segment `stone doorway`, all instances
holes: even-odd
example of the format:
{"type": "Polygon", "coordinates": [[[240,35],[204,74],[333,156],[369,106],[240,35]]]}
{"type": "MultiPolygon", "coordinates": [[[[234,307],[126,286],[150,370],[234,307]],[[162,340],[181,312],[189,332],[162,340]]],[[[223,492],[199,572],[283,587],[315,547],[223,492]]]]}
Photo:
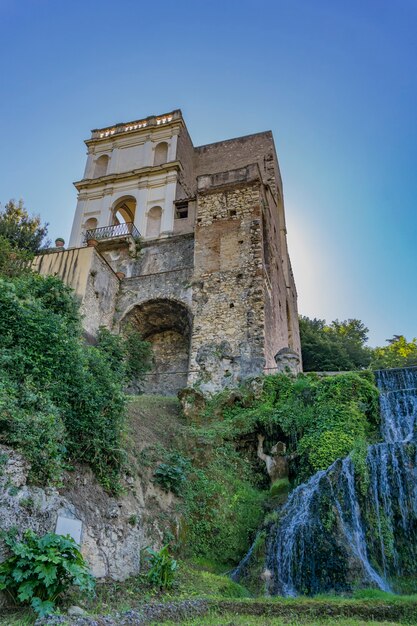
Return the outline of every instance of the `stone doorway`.
{"type": "Polygon", "coordinates": [[[137,388],[143,393],[165,395],[176,395],[178,391],[187,385],[191,334],[191,314],[185,306],[173,300],[161,299],[155,299],[136,306],[127,313],[122,322],[122,330],[127,325],[131,325],[152,345],[154,365],[151,371],[137,388]]]}

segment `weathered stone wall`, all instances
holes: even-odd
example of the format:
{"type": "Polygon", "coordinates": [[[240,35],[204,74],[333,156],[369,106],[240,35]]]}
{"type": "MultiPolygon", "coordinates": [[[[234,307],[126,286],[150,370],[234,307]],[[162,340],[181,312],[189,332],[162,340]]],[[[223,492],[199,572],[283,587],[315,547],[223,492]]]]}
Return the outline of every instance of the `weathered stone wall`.
{"type": "MultiPolygon", "coordinates": [[[[0,508],[1,530],[6,531],[17,527],[21,532],[30,528],[40,535],[55,531],[58,517],[82,521],[81,549],[94,575],[99,578],[108,577],[119,580],[138,573],[140,568],[140,551],[147,545],[162,546],[163,529],[158,527],[158,513],[175,523],[175,497],[160,490],[149,480],[131,478],[126,482],[124,494],[117,498],[109,496],[98,483],[89,470],[81,469],[67,475],[61,488],[42,488],[27,484],[28,464],[19,453],[0,445],[0,452],[4,461],[0,478],[0,508]],[[150,515],[151,510],[155,512],[155,516],[150,515]]],[[[6,556],[0,540],[0,562],[6,556]]]]}
{"type": "Polygon", "coordinates": [[[209,392],[233,385],[244,377],[262,372],[264,365],[264,332],[263,273],[259,169],[255,166],[232,172],[198,179],[198,204],[195,237],[195,271],[193,285],[193,304],[194,322],[191,351],[189,384],[198,383],[203,391],[209,392]]]}
{"type": "Polygon", "coordinates": [[[100,326],[104,326],[109,329],[112,329],[117,296],[119,290],[120,282],[116,275],[106,261],[98,254],[95,251],[91,259],[91,266],[87,282],[85,294],[82,302],[80,311],[83,316],[83,324],[85,332],[89,335],[95,336],[100,326]]]}
{"type": "Polygon", "coordinates": [[[239,168],[257,162],[264,182],[270,184],[273,189],[282,189],[282,185],[272,132],[267,131],[259,133],[196,147],[194,154],[194,168],[196,177],[206,174],[216,173],[239,168]]]}

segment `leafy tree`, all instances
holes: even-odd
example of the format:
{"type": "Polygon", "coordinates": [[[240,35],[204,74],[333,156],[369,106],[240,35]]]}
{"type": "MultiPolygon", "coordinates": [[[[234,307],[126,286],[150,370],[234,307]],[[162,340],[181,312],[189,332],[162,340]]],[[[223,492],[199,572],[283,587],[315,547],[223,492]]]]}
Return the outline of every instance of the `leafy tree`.
{"type": "Polygon", "coordinates": [[[325,320],[313,319],[301,316],[299,321],[304,371],[343,371],[363,369],[369,365],[371,357],[370,349],[366,345],[368,330],[360,320],[350,319],[343,321],[335,320],[330,324],[326,324],[325,320]]]}
{"type": "Polygon", "coordinates": [[[126,400],[124,390],[128,375],[126,340],[101,330],[97,346],[87,346],[83,340],[78,305],[71,290],[58,277],[29,274],[15,278],[0,278],[0,442],[18,448],[31,462],[31,479],[43,484],[59,480],[66,459],[74,459],[89,464],[103,485],[110,489],[117,489],[119,476],[124,460],[122,437],[124,425],[126,400]]]}
{"type": "Polygon", "coordinates": [[[47,246],[49,242],[46,240],[47,232],[47,224],[41,224],[41,220],[39,216],[30,216],[21,199],[17,203],[13,200],[10,200],[0,212],[0,236],[8,240],[13,248],[19,250],[24,250],[36,254],[43,247],[47,246]]]}
{"type": "Polygon", "coordinates": [[[387,340],[388,346],[376,347],[372,352],[372,358],[371,365],[373,369],[391,368],[413,366],[417,365],[417,338],[413,338],[409,343],[404,335],[394,335],[392,338],[387,340]]]}

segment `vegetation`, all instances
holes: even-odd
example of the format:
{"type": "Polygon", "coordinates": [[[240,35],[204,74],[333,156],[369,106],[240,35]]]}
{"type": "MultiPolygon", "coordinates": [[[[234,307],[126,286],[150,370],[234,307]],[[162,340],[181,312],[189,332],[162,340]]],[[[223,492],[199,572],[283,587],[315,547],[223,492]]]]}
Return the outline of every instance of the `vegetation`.
{"type": "Polygon", "coordinates": [[[34,610],[41,616],[50,613],[55,609],[58,598],[72,586],[77,586],[80,591],[91,593],[94,588],[94,581],[88,571],[87,566],[73,539],[50,533],[40,537],[36,536],[32,531],[26,531],[21,542],[14,537],[6,535],[5,542],[12,555],[0,564],[0,590],[6,590],[16,603],[29,603],[34,610]]]}
{"type": "Polygon", "coordinates": [[[402,367],[417,366],[417,338],[413,338],[409,343],[403,335],[396,335],[391,339],[387,340],[388,345],[383,347],[378,347],[373,350],[371,366],[372,365],[373,369],[378,369],[402,367]]]}
{"type": "Polygon", "coordinates": [[[366,368],[370,364],[371,358],[371,350],[365,346],[368,330],[360,320],[352,319],[340,322],[337,320],[328,325],[324,320],[316,319],[300,316],[299,320],[303,365],[304,371],[348,371],[366,368]]]}
{"type": "Polygon", "coordinates": [[[302,351],[303,369],[307,372],[363,370],[368,367],[374,370],[378,369],[413,366],[417,365],[417,339],[408,342],[403,335],[394,335],[392,339],[387,340],[387,346],[371,348],[366,345],[368,329],[360,320],[352,319],[341,322],[337,320],[328,324],[323,320],[300,316],[299,320],[302,351]]]}
{"type": "Polygon", "coordinates": [[[169,589],[173,586],[178,566],[177,562],[169,553],[168,545],[162,547],[158,552],[148,547],[145,551],[146,557],[148,562],[149,568],[146,574],[146,579],[151,585],[160,589],[169,589]]]}
{"type": "Polygon", "coordinates": [[[31,216],[26,209],[22,200],[18,200],[17,204],[14,200],[10,200],[0,211],[0,238],[8,241],[14,250],[26,251],[35,255],[43,247],[49,246],[49,242],[46,238],[47,236],[48,224],[42,224],[39,216],[31,216]]]}
{"type": "MultiPolygon", "coordinates": [[[[198,424],[173,417],[170,425],[163,421],[156,435],[154,448],[146,448],[140,453],[139,464],[149,468],[154,481],[163,489],[177,495],[181,524],[178,538],[171,535],[171,546],[181,557],[207,559],[220,563],[225,571],[235,566],[250,546],[266,514],[284,500],[294,485],[305,480],[319,469],[327,468],[333,461],[354,451],[354,462],[363,479],[360,484],[366,485],[366,465],[363,461],[363,453],[368,442],[376,439],[379,419],[378,394],[371,371],[320,378],[312,374],[289,377],[283,374],[264,377],[258,381],[249,382],[237,390],[222,392],[208,402],[199,417],[198,424]],[[289,479],[281,479],[271,486],[264,464],[257,458],[257,434],[265,435],[265,452],[280,440],[286,444],[290,468],[289,479]]],[[[151,402],[146,414],[150,416],[158,412],[151,402]]],[[[142,398],[137,408],[149,400],[142,398]]],[[[136,436],[143,437],[142,431],[136,436]]]]}
{"type": "Polygon", "coordinates": [[[77,303],[70,289],[54,276],[44,277],[31,273],[12,278],[0,278],[0,441],[21,451],[31,463],[31,480],[43,484],[59,482],[64,467],[73,458],[89,464],[106,488],[115,489],[124,459],[123,438],[126,399],[123,390],[131,371],[129,364],[135,358],[135,350],[139,351],[140,368],[144,371],[148,364],[140,358],[148,351],[141,340],[130,342],[131,334],[124,338],[114,336],[104,329],[100,331],[96,346],[87,346],[83,339],[77,303]]]}

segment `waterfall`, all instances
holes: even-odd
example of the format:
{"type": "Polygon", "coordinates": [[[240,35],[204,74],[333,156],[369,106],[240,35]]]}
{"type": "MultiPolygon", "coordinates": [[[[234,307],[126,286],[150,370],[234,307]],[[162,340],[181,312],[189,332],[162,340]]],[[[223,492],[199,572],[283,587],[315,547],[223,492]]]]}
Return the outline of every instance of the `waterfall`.
{"type": "MultiPolygon", "coordinates": [[[[270,527],[265,546],[265,568],[270,578],[267,591],[274,595],[312,594],[329,591],[347,591],[356,586],[374,587],[387,591],[399,576],[417,574],[417,368],[376,371],[376,381],[380,391],[381,435],[383,442],[369,446],[366,459],[367,481],[365,488],[359,489],[355,476],[354,465],[350,457],[335,461],[327,470],[318,472],[306,482],[293,490],[284,506],[277,510],[278,520],[270,527]]],[[[236,579],[244,578],[251,562],[252,548],[232,575],[236,579]]]]}

